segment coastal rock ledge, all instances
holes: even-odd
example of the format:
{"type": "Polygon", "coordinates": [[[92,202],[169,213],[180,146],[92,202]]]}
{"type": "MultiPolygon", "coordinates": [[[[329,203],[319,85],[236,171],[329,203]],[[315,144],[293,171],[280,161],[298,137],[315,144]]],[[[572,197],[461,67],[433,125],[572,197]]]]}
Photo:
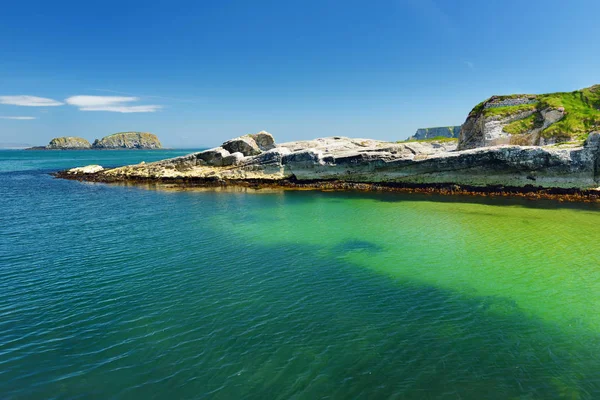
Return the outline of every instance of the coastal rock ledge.
{"type": "Polygon", "coordinates": [[[379,190],[383,188],[421,188],[460,187],[472,190],[500,192],[507,190],[533,192],[556,188],[560,193],[574,191],[595,191],[600,185],[600,132],[591,132],[583,145],[572,144],[545,146],[502,145],[458,151],[454,142],[407,142],[395,143],[366,139],[332,137],[278,144],[268,132],[261,132],[255,135],[247,135],[226,142],[220,147],[175,158],[154,162],[107,169],[96,166],[92,168],[79,168],[61,172],[56,175],[63,178],[103,182],[175,183],[192,186],[229,185],[283,187],[309,187],[331,189],[361,188],[379,190]]]}

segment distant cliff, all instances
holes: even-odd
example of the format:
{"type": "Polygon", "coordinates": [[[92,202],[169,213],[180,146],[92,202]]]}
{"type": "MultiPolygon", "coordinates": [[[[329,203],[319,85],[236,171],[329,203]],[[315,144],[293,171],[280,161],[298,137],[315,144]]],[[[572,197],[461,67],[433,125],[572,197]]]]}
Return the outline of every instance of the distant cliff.
{"type": "Polygon", "coordinates": [[[99,140],[97,139],[93,142],[92,148],[97,149],[159,149],[163,147],[157,136],[151,133],[135,132],[122,132],[120,133],[116,133],[105,137],[99,140]]]}
{"type": "Polygon", "coordinates": [[[58,137],[51,140],[47,146],[38,146],[25,149],[27,150],[84,150],[91,149],[91,145],[86,139],[79,137],[58,137]]]}
{"type": "Polygon", "coordinates": [[[580,143],[587,138],[589,133],[600,130],[600,85],[596,85],[589,88],[568,92],[533,95],[529,94],[498,96],[494,96],[482,102],[473,108],[462,127],[459,140],[459,150],[507,144],[514,145],[545,145],[572,141],[580,143]]]}
{"type": "Polygon", "coordinates": [[[447,126],[449,127],[444,127],[424,128],[418,129],[415,134],[407,140],[418,140],[431,139],[440,137],[451,138],[458,138],[461,130],[461,126],[447,126]]]}

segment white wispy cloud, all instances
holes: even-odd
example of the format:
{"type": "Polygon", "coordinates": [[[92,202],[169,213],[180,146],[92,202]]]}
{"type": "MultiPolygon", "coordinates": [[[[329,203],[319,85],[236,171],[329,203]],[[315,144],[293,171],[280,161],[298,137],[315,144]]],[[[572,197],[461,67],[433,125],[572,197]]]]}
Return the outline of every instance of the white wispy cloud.
{"type": "Polygon", "coordinates": [[[141,106],[110,106],[94,107],[90,107],[80,108],[80,110],[85,111],[104,111],[126,113],[146,113],[155,112],[161,109],[163,107],[159,105],[145,105],[141,106]]]}
{"type": "Polygon", "coordinates": [[[132,102],[136,102],[140,100],[138,97],[112,96],[101,96],[79,95],[66,98],[66,103],[77,107],[82,111],[104,111],[126,113],[141,113],[156,112],[163,107],[159,105],[127,105],[132,102]]]}
{"type": "Polygon", "coordinates": [[[34,96],[24,95],[18,95],[16,96],[0,96],[0,104],[23,106],[45,107],[50,106],[60,106],[65,104],[53,99],[34,96]]]}
{"type": "Polygon", "coordinates": [[[33,120],[37,119],[36,117],[26,116],[0,116],[0,119],[15,120],[33,120]]]}
{"type": "Polygon", "coordinates": [[[90,89],[96,91],[113,93],[120,94],[124,94],[130,96],[140,97],[147,98],[151,98],[169,100],[180,102],[193,103],[198,103],[199,99],[186,98],[168,97],[164,96],[146,95],[141,95],[125,92],[106,89],[90,89]]]}

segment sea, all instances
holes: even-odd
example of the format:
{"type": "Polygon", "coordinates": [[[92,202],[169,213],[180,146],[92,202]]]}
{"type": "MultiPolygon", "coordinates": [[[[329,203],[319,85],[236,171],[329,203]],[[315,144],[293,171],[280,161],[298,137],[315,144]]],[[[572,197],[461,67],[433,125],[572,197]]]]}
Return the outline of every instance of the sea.
{"type": "Polygon", "coordinates": [[[600,235],[600,205],[502,198],[380,193],[223,189],[199,190],[147,185],[112,185],[56,179],[51,172],[95,163],[108,167],[167,158],[190,153],[187,149],[144,151],[0,151],[0,399],[600,399],[600,235]]]}

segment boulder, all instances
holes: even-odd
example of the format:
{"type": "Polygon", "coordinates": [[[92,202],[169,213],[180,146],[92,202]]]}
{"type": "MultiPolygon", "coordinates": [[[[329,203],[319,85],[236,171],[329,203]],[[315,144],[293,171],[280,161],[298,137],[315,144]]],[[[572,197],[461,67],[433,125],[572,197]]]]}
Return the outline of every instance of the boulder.
{"type": "Polygon", "coordinates": [[[236,138],[223,143],[221,147],[226,150],[230,153],[234,153],[238,152],[243,154],[245,156],[252,156],[260,154],[262,151],[254,139],[249,135],[236,138]]]}
{"type": "Polygon", "coordinates": [[[273,136],[269,133],[265,131],[262,131],[256,134],[252,134],[248,135],[253,139],[259,148],[259,149],[263,151],[267,151],[272,149],[276,147],[275,141],[273,136]]]}
{"type": "Polygon", "coordinates": [[[230,156],[230,152],[220,147],[208,150],[196,154],[196,158],[199,160],[203,160],[207,164],[213,166],[223,166],[223,159],[230,156]]]}

